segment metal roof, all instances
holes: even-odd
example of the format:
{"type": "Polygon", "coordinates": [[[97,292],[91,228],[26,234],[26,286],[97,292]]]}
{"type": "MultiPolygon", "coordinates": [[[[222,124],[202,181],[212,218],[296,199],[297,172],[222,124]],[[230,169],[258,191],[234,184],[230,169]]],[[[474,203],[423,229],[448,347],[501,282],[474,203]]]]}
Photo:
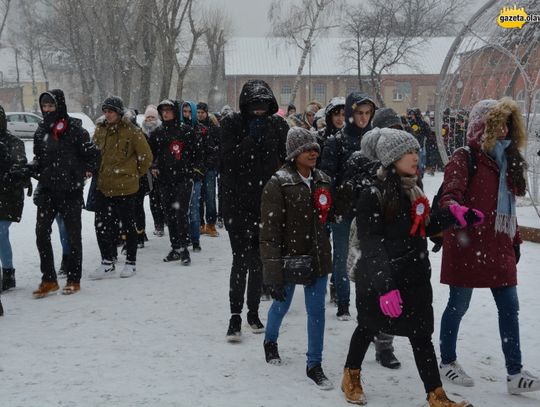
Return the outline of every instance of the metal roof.
{"type": "MultiPolygon", "coordinates": [[[[251,75],[272,76],[295,76],[301,54],[301,50],[297,47],[286,42],[284,38],[270,37],[234,37],[229,42],[225,51],[225,76],[251,75]]],[[[428,39],[416,48],[414,55],[409,55],[409,63],[397,65],[383,73],[400,75],[417,74],[439,74],[441,68],[447,53],[455,37],[435,37],[428,39]]],[[[311,75],[320,76],[356,75],[356,69],[353,62],[344,57],[343,45],[348,41],[344,38],[329,37],[317,40],[313,48],[311,59],[311,75]]],[[[303,72],[304,76],[309,76],[310,62],[308,57],[303,72]]],[[[362,71],[368,73],[367,66],[361,66],[362,71]]]]}

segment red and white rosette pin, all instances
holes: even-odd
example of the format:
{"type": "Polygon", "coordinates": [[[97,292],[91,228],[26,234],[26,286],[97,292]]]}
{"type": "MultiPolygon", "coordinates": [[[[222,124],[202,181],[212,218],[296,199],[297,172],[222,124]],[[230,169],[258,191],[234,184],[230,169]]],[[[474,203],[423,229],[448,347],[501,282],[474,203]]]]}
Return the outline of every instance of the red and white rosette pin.
{"type": "Polygon", "coordinates": [[[175,140],[176,141],[171,142],[169,147],[170,149],[171,154],[173,154],[174,155],[176,160],[180,160],[183,148],[183,143],[179,141],[175,140]]]}
{"type": "Polygon", "coordinates": [[[411,215],[413,223],[412,227],[410,231],[410,235],[413,236],[420,230],[420,234],[422,237],[426,237],[425,227],[425,223],[430,211],[429,200],[423,196],[416,199],[412,206],[411,215]]]}
{"type": "Polygon", "coordinates": [[[319,211],[319,220],[321,224],[326,223],[328,212],[331,206],[332,202],[332,198],[329,190],[324,188],[320,188],[315,191],[314,198],[316,207],[319,211]]]}
{"type": "Polygon", "coordinates": [[[60,119],[62,120],[57,121],[54,126],[53,129],[53,136],[55,141],[59,141],[58,140],[59,135],[65,132],[67,127],[67,121],[64,119],[60,119]]]}

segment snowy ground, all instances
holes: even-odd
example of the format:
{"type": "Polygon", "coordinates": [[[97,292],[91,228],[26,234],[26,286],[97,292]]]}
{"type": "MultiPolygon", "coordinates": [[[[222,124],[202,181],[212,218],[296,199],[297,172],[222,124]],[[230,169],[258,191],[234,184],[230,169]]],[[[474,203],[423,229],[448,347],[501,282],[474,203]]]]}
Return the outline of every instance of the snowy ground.
{"type": "MultiPolygon", "coordinates": [[[[228,281],[231,257],[227,234],[222,230],[219,238],[202,237],[203,252],[192,255],[193,263],[191,267],[161,262],[168,249],[168,237],[156,238],[150,235],[150,242],[138,253],[138,273],[134,278],[90,281],[83,276],[98,264],[99,256],[93,226],[93,213],[83,212],[83,238],[84,252],[82,292],[73,296],[57,295],[40,300],[32,300],[31,293],[40,281],[39,263],[34,241],[35,207],[27,198],[22,223],[11,227],[18,288],[1,296],[7,314],[0,320],[0,407],[92,406],[313,406],[346,405],[339,384],[350,337],[355,327],[354,321],[340,322],[335,319],[335,307],[327,306],[324,369],[336,386],[334,391],[320,392],[305,378],[306,324],[302,290],[298,290],[291,309],[284,322],[279,342],[285,365],[277,367],[265,364],[262,346],[263,336],[250,333],[245,327],[242,344],[228,344],[224,337],[228,322],[228,281]]],[[[506,392],[504,363],[498,334],[496,309],[488,290],[478,290],[474,296],[469,313],[463,322],[458,349],[462,362],[478,384],[471,389],[445,384],[447,391],[458,398],[466,397],[477,406],[539,406],[540,393],[524,396],[509,396],[506,392]]],[[[389,371],[375,363],[373,349],[368,352],[363,370],[363,378],[370,406],[420,406],[424,404],[424,395],[408,343],[404,338],[396,338],[396,353],[404,366],[398,371],[389,371]]],[[[527,366],[540,373],[540,327],[539,276],[540,245],[525,242],[519,267],[523,359],[527,366]]],[[[435,253],[432,257],[436,322],[440,318],[447,296],[447,287],[439,284],[440,255],[435,253]]],[[[426,179],[426,189],[432,194],[441,182],[440,175],[426,179]]],[[[269,302],[262,302],[261,315],[264,323],[269,302]]],[[[55,229],[53,236],[56,254],[61,252],[55,229]]],[[[150,232],[153,223],[147,210],[150,232]]]]}

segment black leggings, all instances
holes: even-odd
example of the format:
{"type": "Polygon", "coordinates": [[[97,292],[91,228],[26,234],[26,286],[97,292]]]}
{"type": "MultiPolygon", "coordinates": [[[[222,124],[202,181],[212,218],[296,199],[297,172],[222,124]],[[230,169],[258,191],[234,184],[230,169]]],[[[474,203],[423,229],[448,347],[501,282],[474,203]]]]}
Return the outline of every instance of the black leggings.
{"type": "MultiPolygon", "coordinates": [[[[412,348],[418,372],[423,382],[426,393],[430,392],[437,388],[442,386],[431,336],[416,336],[409,338],[412,348]]],[[[367,350],[374,337],[374,332],[368,330],[358,325],[352,336],[345,366],[347,368],[356,369],[360,369],[367,350]]]]}

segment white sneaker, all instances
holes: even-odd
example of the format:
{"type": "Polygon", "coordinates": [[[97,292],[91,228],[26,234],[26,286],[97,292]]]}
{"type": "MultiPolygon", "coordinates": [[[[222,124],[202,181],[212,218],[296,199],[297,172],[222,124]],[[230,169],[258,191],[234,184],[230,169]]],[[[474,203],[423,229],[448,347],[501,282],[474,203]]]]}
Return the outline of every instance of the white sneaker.
{"type": "Polygon", "coordinates": [[[520,373],[513,375],[507,376],[507,387],[508,393],[513,394],[519,394],[523,393],[536,391],[540,390],[540,379],[529,372],[523,369],[520,373]]]}
{"type": "Polygon", "coordinates": [[[115,266],[113,262],[108,260],[103,260],[99,266],[92,272],[90,273],[88,277],[93,280],[98,280],[113,277],[115,274],[115,266]]]}
{"type": "Polygon", "coordinates": [[[439,367],[440,373],[443,378],[452,383],[466,387],[470,387],[474,386],[474,381],[464,370],[460,364],[456,361],[446,365],[442,364],[439,367]]]}
{"type": "Polygon", "coordinates": [[[124,265],[124,266],[120,273],[120,277],[123,278],[127,278],[131,277],[136,274],[136,266],[134,263],[130,263],[126,262],[124,265]]]}

